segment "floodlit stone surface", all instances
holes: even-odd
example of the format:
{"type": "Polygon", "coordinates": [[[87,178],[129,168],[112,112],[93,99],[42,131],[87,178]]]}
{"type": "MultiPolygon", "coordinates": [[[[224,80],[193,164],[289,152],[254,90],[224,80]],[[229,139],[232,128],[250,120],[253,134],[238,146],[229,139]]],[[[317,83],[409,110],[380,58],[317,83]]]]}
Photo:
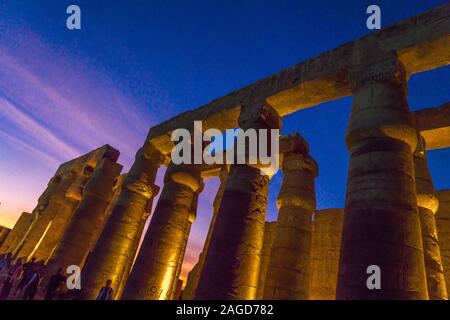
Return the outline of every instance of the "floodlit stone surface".
{"type": "Polygon", "coordinates": [[[337,299],[428,299],[420,223],[418,212],[412,156],[417,144],[417,139],[406,97],[406,72],[401,63],[393,54],[382,58],[374,52],[374,56],[379,60],[354,70],[352,78],[353,98],[352,109],[347,129],[346,140],[350,154],[346,201],[337,289],[337,299]],[[372,265],[378,266],[382,272],[381,281],[382,290],[370,290],[366,283],[368,277],[367,268],[372,265]]]}
{"type": "Polygon", "coordinates": [[[124,276],[130,260],[134,258],[133,253],[133,248],[135,244],[135,240],[140,230],[140,223],[145,213],[145,209],[149,199],[155,195],[154,183],[157,171],[160,165],[164,160],[162,155],[154,149],[152,153],[141,148],[137,153],[135,161],[127,175],[122,188],[121,193],[88,261],[84,267],[82,275],[84,283],[83,290],[83,299],[91,300],[95,299],[100,289],[105,284],[107,280],[111,280],[113,290],[117,294],[124,276]]]}
{"type": "Polygon", "coordinates": [[[437,194],[439,201],[439,207],[438,211],[435,216],[438,233],[438,239],[441,255],[447,290],[447,294],[450,287],[450,190],[442,190],[437,192],[437,194]]]}
{"type": "Polygon", "coordinates": [[[309,146],[300,135],[296,134],[291,136],[283,137],[280,142],[280,151],[283,155],[283,164],[282,168],[284,176],[280,192],[277,201],[279,211],[264,288],[264,299],[273,300],[305,300],[309,299],[311,248],[312,216],[316,210],[315,179],[318,174],[318,168],[316,162],[309,154],[309,146]]]}
{"type": "Polygon", "coordinates": [[[228,174],[228,169],[225,165],[220,171],[219,176],[221,183],[214,200],[213,205],[213,213],[207,235],[202,251],[199,256],[199,260],[190,272],[188,276],[185,288],[182,295],[183,300],[194,300],[195,294],[197,288],[201,273],[203,269],[205,259],[209,246],[216,221],[220,203],[222,199],[228,174]]]}
{"type": "MultiPolygon", "coordinates": [[[[260,168],[236,164],[231,166],[214,229],[197,289],[194,299],[255,299],[258,282],[261,254],[262,249],[268,192],[268,176],[262,175],[260,168]]],[[[276,111],[268,105],[263,104],[257,107],[247,107],[242,110],[239,120],[240,126],[244,130],[249,128],[260,129],[279,129],[281,121],[276,111]]]]}
{"type": "Polygon", "coordinates": [[[14,250],[25,235],[30,226],[35,219],[34,215],[26,212],[23,212],[15,224],[12,230],[8,233],[6,237],[1,244],[0,253],[4,253],[13,252],[14,250]]]}
{"type": "Polygon", "coordinates": [[[447,300],[447,292],[438,238],[435,216],[439,206],[439,202],[432,181],[427,162],[425,151],[425,143],[423,137],[419,136],[418,142],[418,146],[414,154],[414,163],[416,184],[417,196],[417,202],[421,226],[423,247],[424,251],[425,268],[427,279],[428,296],[430,300],[447,300]]]}
{"type": "Polygon", "coordinates": [[[276,221],[272,222],[266,222],[264,229],[264,237],[262,250],[261,255],[261,263],[259,273],[258,287],[256,295],[256,299],[261,300],[263,299],[266,277],[269,265],[270,260],[271,252],[275,231],[276,225],[276,221]]]}
{"type": "Polygon", "coordinates": [[[0,246],[2,245],[7,237],[11,230],[12,229],[10,229],[6,227],[0,226],[0,246]]]}
{"type": "Polygon", "coordinates": [[[48,266],[48,274],[55,274],[59,267],[66,268],[71,265],[75,265],[83,267],[93,245],[97,240],[96,236],[103,225],[106,210],[113,194],[113,186],[122,169],[122,166],[107,158],[103,158],[98,164],[92,175],[92,177],[83,189],[83,196],[80,203],[74,212],[73,217],[64,235],[57,246],[52,256],[48,266]]]}
{"type": "Polygon", "coordinates": [[[342,234],[342,230],[344,214],[344,209],[326,209],[324,210],[319,210],[315,213],[313,223],[312,249],[311,256],[311,271],[310,294],[310,300],[336,300],[336,289],[342,234]]]}
{"type": "Polygon", "coordinates": [[[171,164],[166,171],[163,188],[141,248],[124,290],[123,299],[162,300],[169,300],[173,295],[174,286],[177,282],[191,225],[195,219],[198,198],[198,194],[203,188],[203,183],[196,165],[175,165],[171,164]]]}

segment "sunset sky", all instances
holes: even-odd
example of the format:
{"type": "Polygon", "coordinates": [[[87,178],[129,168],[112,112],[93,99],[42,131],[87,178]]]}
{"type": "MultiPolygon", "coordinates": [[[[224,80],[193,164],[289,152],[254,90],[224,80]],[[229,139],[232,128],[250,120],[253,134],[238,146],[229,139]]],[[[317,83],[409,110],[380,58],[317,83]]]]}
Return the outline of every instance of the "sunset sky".
{"type": "MultiPolygon", "coordinates": [[[[416,0],[376,1],[348,0],[337,1],[323,0],[172,1],[50,0],[0,0],[0,224],[12,227],[22,211],[31,212],[50,178],[60,164],[108,143],[122,152],[119,161],[127,172],[130,167],[136,151],[143,143],[149,128],[180,113],[196,107],[280,70],[369,33],[366,27],[366,7],[377,3],[382,9],[382,27],[448,2],[444,0],[416,0]],[[66,7],[71,4],[79,4],[82,14],[82,31],[69,31],[66,27],[66,7]]],[[[282,133],[299,132],[309,141],[312,153],[319,165],[317,192],[318,208],[343,207],[344,203],[348,156],[344,142],[345,129],[351,105],[350,97],[301,111],[284,118],[282,133]]],[[[413,76],[409,83],[409,102],[412,110],[438,106],[450,100],[450,66],[413,76]]],[[[212,211],[212,202],[219,185],[217,179],[208,181],[200,199],[198,217],[190,237],[183,275],[192,267],[203,244],[212,211]]],[[[450,149],[429,152],[429,162],[436,189],[450,188],[450,149]]],[[[280,172],[271,180],[268,220],[276,219],[275,200],[283,177],[280,172]]],[[[159,171],[157,184],[162,186],[163,169],[159,171]]]]}

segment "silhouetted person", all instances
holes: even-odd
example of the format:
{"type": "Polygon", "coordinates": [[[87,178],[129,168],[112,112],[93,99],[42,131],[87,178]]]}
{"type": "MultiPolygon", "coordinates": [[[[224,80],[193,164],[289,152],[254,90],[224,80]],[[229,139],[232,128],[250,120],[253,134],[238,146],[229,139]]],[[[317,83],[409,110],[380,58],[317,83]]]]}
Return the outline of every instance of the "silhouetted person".
{"type": "Polygon", "coordinates": [[[108,279],[106,282],[105,286],[101,288],[97,297],[96,300],[112,300],[113,296],[113,289],[111,288],[112,280],[108,279]]]}
{"type": "Polygon", "coordinates": [[[21,273],[22,268],[22,264],[21,259],[16,259],[18,260],[14,264],[10,264],[7,271],[7,275],[4,279],[2,288],[0,294],[0,300],[6,300],[10,294],[12,288],[15,282],[20,275],[21,273]]]}
{"type": "Polygon", "coordinates": [[[64,285],[66,281],[66,277],[65,277],[63,268],[59,268],[57,272],[57,273],[52,276],[51,277],[47,285],[47,289],[45,297],[45,300],[53,300],[53,299],[56,295],[60,294],[62,290],[62,286],[64,285]]]}
{"type": "Polygon", "coordinates": [[[10,264],[11,266],[12,258],[12,253],[7,253],[0,261],[0,272],[7,267],[9,268],[10,264]]]}
{"type": "Polygon", "coordinates": [[[17,287],[16,295],[18,295],[21,293],[25,286],[29,281],[33,273],[33,269],[35,268],[36,264],[36,259],[34,256],[30,261],[24,264],[22,268],[23,268],[22,277],[17,287]]]}
{"type": "Polygon", "coordinates": [[[24,293],[22,297],[22,300],[33,300],[38,288],[41,277],[39,272],[39,268],[37,265],[33,266],[32,273],[30,279],[26,285],[24,287],[24,293]]]}

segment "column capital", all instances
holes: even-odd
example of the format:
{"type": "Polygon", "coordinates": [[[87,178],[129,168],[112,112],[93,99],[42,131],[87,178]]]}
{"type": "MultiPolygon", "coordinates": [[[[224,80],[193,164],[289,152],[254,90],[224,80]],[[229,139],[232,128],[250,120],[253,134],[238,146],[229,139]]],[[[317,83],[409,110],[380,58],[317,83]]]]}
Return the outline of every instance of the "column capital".
{"type": "Polygon", "coordinates": [[[189,164],[185,164],[177,165],[170,163],[167,169],[164,180],[165,183],[170,180],[177,183],[185,185],[192,189],[195,192],[201,192],[204,186],[202,177],[201,176],[201,171],[197,165],[189,164]]]}
{"type": "Polygon", "coordinates": [[[408,76],[404,67],[395,54],[391,54],[385,55],[377,60],[356,66],[350,71],[349,80],[350,87],[353,92],[363,86],[379,82],[390,82],[402,86],[405,91],[407,90],[407,80],[408,76]]]}
{"type": "Polygon", "coordinates": [[[282,170],[285,174],[289,171],[298,170],[308,170],[313,172],[314,177],[318,177],[318,167],[317,163],[309,154],[309,145],[307,141],[298,133],[294,133],[293,135],[284,136],[280,138],[280,152],[282,155],[282,170]]]}
{"type": "Polygon", "coordinates": [[[146,146],[138,150],[135,157],[135,161],[127,176],[124,181],[123,188],[138,194],[147,199],[151,198],[154,190],[151,188],[153,187],[157,169],[164,161],[164,156],[155,148],[146,146]]]}
{"type": "Polygon", "coordinates": [[[254,129],[279,129],[281,126],[281,118],[276,110],[270,106],[266,103],[258,105],[244,105],[241,107],[241,111],[240,115],[238,119],[239,126],[244,130],[253,128],[254,129]]]}
{"type": "Polygon", "coordinates": [[[415,174],[417,195],[417,202],[418,206],[428,209],[434,213],[435,215],[438,210],[439,206],[439,202],[432,180],[429,170],[426,157],[426,151],[425,142],[422,136],[418,132],[418,144],[416,149],[413,155],[414,163],[415,174]]]}

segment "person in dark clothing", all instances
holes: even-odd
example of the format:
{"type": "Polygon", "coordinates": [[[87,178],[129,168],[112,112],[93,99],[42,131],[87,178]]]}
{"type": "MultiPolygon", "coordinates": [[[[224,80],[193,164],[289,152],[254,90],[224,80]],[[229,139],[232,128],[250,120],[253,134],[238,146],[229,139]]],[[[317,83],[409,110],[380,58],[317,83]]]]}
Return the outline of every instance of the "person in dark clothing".
{"type": "Polygon", "coordinates": [[[106,282],[105,286],[101,288],[97,297],[96,300],[112,300],[113,298],[113,289],[111,288],[112,280],[108,279],[106,282]]]}
{"type": "Polygon", "coordinates": [[[33,270],[36,264],[36,258],[34,257],[30,260],[32,261],[26,262],[23,266],[23,268],[22,277],[16,289],[16,296],[19,296],[20,294],[23,290],[25,286],[29,281],[33,273],[33,270]]]}
{"type": "Polygon", "coordinates": [[[63,285],[64,285],[66,281],[66,277],[65,277],[63,268],[59,268],[56,274],[55,274],[51,277],[49,281],[46,289],[47,289],[45,297],[45,300],[53,300],[54,297],[61,292],[62,286],[63,285]]]}
{"type": "Polygon", "coordinates": [[[41,279],[39,267],[35,265],[33,268],[32,273],[30,279],[26,285],[24,287],[24,293],[22,297],[22,300],[33,300],[38,288],[41,279]]]}

